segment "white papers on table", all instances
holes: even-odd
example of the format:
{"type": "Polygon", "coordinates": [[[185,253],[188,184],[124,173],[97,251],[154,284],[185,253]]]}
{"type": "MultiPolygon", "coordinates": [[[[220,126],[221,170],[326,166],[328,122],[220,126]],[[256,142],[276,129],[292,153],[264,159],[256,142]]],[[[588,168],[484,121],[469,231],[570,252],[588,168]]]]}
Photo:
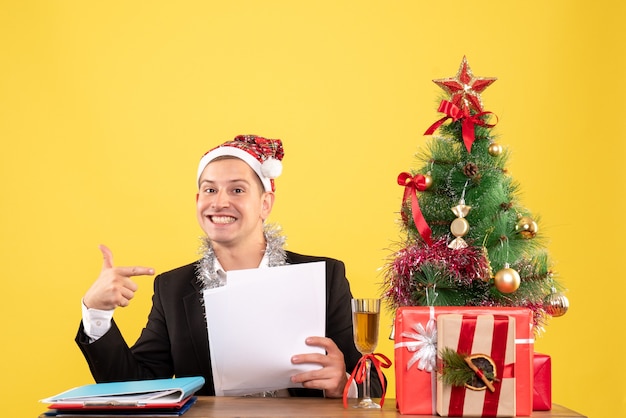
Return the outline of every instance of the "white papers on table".
{"type": "Polygon", "coordinates": [[[325,353],[321,347],[306,346],[305,339],[309,336],[325,336],[325,261],[257,269],[228,271],[226,286],[204,290],[204,299],[215,390],[217,396],[235,396],[301,386],[290,381],[291,375],[321,368],[320,364],[291,364],[291,357],[296,354],[313,353],[325,353]]]}

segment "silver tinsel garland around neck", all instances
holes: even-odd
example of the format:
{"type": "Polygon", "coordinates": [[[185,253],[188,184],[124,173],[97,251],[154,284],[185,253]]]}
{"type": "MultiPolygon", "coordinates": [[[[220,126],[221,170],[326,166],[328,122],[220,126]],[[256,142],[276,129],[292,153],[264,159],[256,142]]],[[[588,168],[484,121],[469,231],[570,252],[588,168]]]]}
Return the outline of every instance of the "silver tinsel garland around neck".
{"type": "MultiPolygon", "coordinates": [[[[216,256],[211,241],[207,236],[202,238],[202,245],[200,249],[202,256],[198,264],[197,273],[198,282],[202,285],[203,289],[208,289],[223,286],[224,284],[223,280],[219,275],[215,267],[215,262],[216,256]]],[[[266,242],[265,256],[268,258],[268,267],[280,266],[286,264],[286,253],[284,249],[286,237],[282,235],[280,226],[273,224],[264,224],[264,235],[266,242]]]]}

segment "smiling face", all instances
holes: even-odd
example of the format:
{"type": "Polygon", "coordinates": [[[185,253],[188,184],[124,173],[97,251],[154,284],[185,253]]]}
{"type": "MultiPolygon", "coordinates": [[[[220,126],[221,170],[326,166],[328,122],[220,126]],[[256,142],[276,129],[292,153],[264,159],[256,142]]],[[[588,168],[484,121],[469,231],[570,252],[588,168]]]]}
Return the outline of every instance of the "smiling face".
{"type": "Polygon", "coordinates": [[[263,191],[261,181],[250,166],[238,158],[227,157],[212,161],[204,169],[199,180],[199,188],[197,196],[197,213],[199,224],[214,245],[232,248],[248,244],[255,245],[263,240],[263,222],[270,214],[274,200],[274,193],[263,191]]]}

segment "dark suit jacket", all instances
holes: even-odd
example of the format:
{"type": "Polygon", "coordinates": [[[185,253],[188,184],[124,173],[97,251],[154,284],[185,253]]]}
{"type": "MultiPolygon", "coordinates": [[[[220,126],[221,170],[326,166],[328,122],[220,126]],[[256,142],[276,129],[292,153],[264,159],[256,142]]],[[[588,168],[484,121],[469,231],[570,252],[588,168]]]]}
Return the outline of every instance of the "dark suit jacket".
{"type": "MultiPolygon", "coordinates": [[[[202,305],[202,288],[196,277],[197,263],[192,263],[159,275],[155,278],[154,285],[153,305],[146,325],[136,343],[129,348],[114,321],[109,331],[97,341],[90,343],[81,323],[76,340],[88,363],[94,379],[99,382],[192,376],[204,376],[206,383],[198,395],[214,395],[213,379],[204,309],[202,305]]],[[[287,251],[287,264],[294,264],[319,261],[326,261],[326,336],[332,339],[343,353],[348,373],[352,372],[360,357],[353,341],[349,283],[345,276],[345,267],[342,262],[331,258],[307,256],[287,251]]],[[[293,396],[323,396],[320,390],[290,389],[293,396]]],[[[375,372],[372,372],[372,397],[379,397],[382,393],[381,386],[375,372]]]]}

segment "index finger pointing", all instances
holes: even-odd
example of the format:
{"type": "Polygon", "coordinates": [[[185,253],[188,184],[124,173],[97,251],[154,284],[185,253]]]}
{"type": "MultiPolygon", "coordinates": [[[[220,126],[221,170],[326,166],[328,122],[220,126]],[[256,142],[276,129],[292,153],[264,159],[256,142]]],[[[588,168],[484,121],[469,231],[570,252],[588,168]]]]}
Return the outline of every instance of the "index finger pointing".
{"type": "Polygon", "coordinates": [[[149,267],[137,266],[133,266],[131,267],[120,267],[116,268],[117,272],[122,275],[128,277],[148,275],[154,275],[154,269],[149,267]]]}

